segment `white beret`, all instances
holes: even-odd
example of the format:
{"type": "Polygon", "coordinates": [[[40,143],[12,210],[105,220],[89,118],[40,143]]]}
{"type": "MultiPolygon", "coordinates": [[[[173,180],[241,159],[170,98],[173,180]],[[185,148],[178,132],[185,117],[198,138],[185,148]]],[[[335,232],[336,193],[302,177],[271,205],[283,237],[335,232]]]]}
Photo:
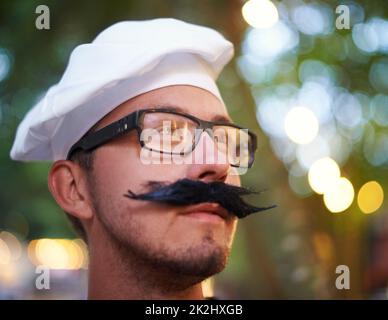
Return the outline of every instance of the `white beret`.
{"type": "Polygon", "coordinates": [[[11,158],[15,160],[28,161],[40,160],[49,161],[65,159],[70,148],[96,123],[120,104],[140,94],[159,88],[171,85],[184,84],[196,86],[209,91],[222,100],[215,81],[223,68],[233,57],[233,45],[218,32],[209,28],[191,24],[174,19],[164,18],[144,21],[127,21],[116,23],[100,33],[93,42],[77,46],[72,52],[66,69],[60,81],[51,87],[44,96],[27,114],[17,129],[16,137],[11,152],[11,158]]]}

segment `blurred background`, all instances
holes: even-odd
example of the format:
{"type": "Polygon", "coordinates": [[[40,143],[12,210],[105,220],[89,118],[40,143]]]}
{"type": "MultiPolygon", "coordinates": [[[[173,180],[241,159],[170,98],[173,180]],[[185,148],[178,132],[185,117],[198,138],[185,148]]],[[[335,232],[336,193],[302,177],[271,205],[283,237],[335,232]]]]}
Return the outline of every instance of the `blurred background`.
{"type": "Polygon", "coordinates": [[[92,41],[101,30],[118,21],[171,17],[216,28],[235,45],[236,57],[222,73],[218,83],[232,118],[238,123],[253,129],[260,136],[256,164],[242,179],[245,185],[267,191],[250,201],[260,205],[277,204],[277,208],[251,216],[240,221],[231,258],[226,270],[205,283],[206,292],[222,298],[267,299],[388,299],[388,209],[386,200],[388,187],[388,3],[380,0],[345,1],[193,0],[43,1],[21,1],[1,0],[0,5],[0,299],[82,299],[86,297],[87,279],[87,248],[72,230],[68,221],[49,193],[47,186],[48,163],[17,163],[9,160],[9,153],[18,123],[49,87],[60,79],[71,51],[79,44],[92,41]],[[46,4],[50,10],[50,30],[39,30],[35,28],[36,6],[46,4]],[[36,290],[36,264],[50,267],[50,290],[36,290]],[[340,290],[335,287],[338,265],[348,265],[350,273],[350,290],[340,290]]]}

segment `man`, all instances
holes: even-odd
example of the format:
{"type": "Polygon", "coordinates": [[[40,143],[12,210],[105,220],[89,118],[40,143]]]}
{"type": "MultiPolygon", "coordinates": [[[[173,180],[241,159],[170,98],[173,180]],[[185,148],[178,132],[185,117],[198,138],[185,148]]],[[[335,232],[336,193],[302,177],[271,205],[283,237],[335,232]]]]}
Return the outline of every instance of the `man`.
{"type": "Polygon", "coordinates": [[[213,30],[172,19],[157,19],[146,21],[128,21],[115,24],[104,31],[91,43],[79,46],[73,51],[63,77],[27,115],[18,129],[11,156],[15,160],[43,160],[54,161],[48,177],[49,188],[56,201],[69,216],[89,246],[89,299],[203,299],[201,281],[221,271],[225,267],[232,243],[238,218],[260,210],[243,202],[239,197],[250,192],[241,187],[237,170],[251,166],[256,145],[254,134],[233,124],[228,114],[215,81],[225,64],[233,57],[232,44],[213,30]]]}

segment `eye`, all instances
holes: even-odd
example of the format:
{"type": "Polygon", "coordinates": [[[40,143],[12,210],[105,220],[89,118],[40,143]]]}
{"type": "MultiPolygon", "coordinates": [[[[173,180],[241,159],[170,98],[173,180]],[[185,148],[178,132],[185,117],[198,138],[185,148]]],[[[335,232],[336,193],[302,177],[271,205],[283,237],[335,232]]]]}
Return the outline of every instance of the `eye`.
{"type": "Polygon", "coordinates": [[[173,123],[167,122],[169,123],[164,123],[154,128],[160,133],[164,135],[170,135],[174,132],[176,131],[176,125],[173,123]]]}
{"type": "Polygon", "coordinates": [[[166,135],[170,135],[172,131],[171,127],[169,126],[161,126],[163,127],[159,127],[158,130],[159,131],[163,134],[166,135]]]}

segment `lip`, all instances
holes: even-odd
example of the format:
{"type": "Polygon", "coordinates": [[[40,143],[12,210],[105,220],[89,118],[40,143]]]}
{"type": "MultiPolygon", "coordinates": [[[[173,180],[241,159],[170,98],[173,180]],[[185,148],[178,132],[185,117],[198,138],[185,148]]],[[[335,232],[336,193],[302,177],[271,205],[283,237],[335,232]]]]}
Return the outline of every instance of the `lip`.
{"type": "Polygon", "coordinates": [[[229,216],[229,215],[228,211],[216,203],[202,203],[204,204],[200,204],[188,207],[182,214],[190,217],[208,221],[223,221],[228,220],[229,216]]]}

